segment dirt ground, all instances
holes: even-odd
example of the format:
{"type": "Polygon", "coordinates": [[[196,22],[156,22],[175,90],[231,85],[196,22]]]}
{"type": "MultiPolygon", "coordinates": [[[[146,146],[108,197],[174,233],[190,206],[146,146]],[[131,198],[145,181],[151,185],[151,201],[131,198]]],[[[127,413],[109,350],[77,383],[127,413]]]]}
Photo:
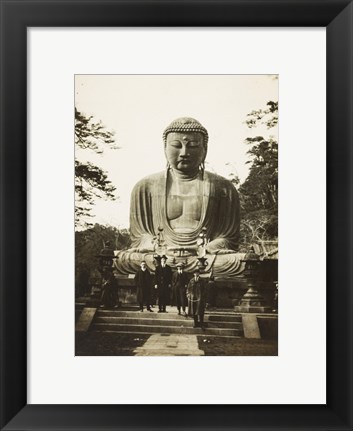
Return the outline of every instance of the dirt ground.
{"type": "MultiPolygon", "coordinates": [[[[142,346],[149,337],[149,334],[128,334],[110,333],[89,332],[85,333],[76,333],[76,337],[75,356],[133,356],[136,348],[142,346]]],[[[270,340],[256,340],[240,338],[234,338],[234,339],[218,337],[201,336],[197,336],[199,348],[205,352],[205,356],[276,356],[278,352],[277,342],[270,340]]]]}
{"type": "Polygon", "coordinates": [[[143,345],[150,335],[148,334],[122,334],[91,332],[85,333],[76,333],[75,354],[77,356],[132,356],[134,355],[133,351],[138,347],[143,345]]]}
{"type": "Polygon", "coordinates": [[[271,340],[257,340],[241,338],[235,339],[216,337],[198,336],[198,340],[199,348],[205,352],[205,356],[278,356],[278,342],[271,340]]]}

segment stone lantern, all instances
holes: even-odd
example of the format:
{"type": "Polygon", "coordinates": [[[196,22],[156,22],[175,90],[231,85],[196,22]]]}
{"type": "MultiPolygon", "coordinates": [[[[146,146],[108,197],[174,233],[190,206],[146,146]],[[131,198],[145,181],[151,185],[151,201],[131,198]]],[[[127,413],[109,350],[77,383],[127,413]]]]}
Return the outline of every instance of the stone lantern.
{"type": "Polygon", "coordinates": [[[207,253],[206,248],[209,242],[209,240],[207,237],[207,228],[203,227],[197,241],[198,249],[197,266],[201,273],[205,270],[208,264],[206,256],[207,253]]]}
{"type": "Polygon", "coordinates": [[[111,242],[107,241],[104,247],[97,256],[99,260],[99,271],[102,272],[107,269],[112,269],[113,264],[113,260],[115,256],[113,248],[111,248],[110,243],[111,242]]]}
{"type": "Polygon", "coordinates": [[[164,238],[164,230],[160,225],[158,228],[158,232],[154,242],[154,247],[156,254],[160,256],[165,255],[167,250],[166,245],[164,238]]]}
{"type": "MultiPolygon", "coordinates": [[[[98,258],[98,265],[97,269],[101,275],[101,277],[108,272],[113,273],[113,260],[115,256],[113,248],[112,249],[110,245],[110,241],[107,241],[104,246],[104,248],[94,257],[98,258]]],[[[95,306],[99,304],[102,293],[101,281],[92,287],[91,296],[91,306],[95,306]]]]}
{"type": "Polygon", "coordinates": [[[252,247],[249,252],[246,254],[242,260],[245,264],[244,276],[245,276],[247,283],[248,289],[239,302],[239,305],[235,306],[234,308],[236,312],[246,313],[247,312],[251,313],[251,312],[255,313],[270,312],[272,307],[267,306],[264,299],[257,289],[258,276],[261,264],[260,256],[256,254],[252,247]]]}
{"type": "Polygon", "coordinates": [[[207,258],[205,257],[198,257],[197,259],[198,261],[197,266],[201,273],[205,270],[207,265],[208,265],[207,258]]]}

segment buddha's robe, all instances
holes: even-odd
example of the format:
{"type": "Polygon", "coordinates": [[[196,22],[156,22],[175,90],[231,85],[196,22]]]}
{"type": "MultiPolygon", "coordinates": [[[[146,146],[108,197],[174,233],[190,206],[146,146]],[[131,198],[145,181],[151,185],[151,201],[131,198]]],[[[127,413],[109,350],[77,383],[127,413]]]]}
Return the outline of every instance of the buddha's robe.
{"type": "Polygon", "coordinates": [[[209,253],[217,253],[223,250],[233,251],[238,249],[240,217],[239,198],[236,190],[232,183],[219,175],[205,171],[202,183],[201,216],[198,225],[195,229],[190,230],[189,226],[185,226],[186,232],[175,232],[171,227],[167,215],[168,198],[167,193],[167,183],[172,178],[166,171],[149,176],[137,183],[132,192],[130,214],[130,229],[133,249],[141,251],[153,250],[153,239],[157,236],[159,227],[163,229],[164,240],[168,248],[197,248],[197,244],[202,228],[206,228],[206,235],[210,242],[208,248],[209,253]]]}

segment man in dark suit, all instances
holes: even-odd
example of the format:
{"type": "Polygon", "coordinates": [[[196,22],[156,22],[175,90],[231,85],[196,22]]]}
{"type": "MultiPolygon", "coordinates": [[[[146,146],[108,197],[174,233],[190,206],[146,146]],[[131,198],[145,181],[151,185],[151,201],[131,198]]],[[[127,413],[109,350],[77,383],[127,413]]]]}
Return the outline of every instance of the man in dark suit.
{"type": "Polygon", "coordinates": [[[143,312],[143,305],[146,304],[147,310],[153,312],[151,308],[151,298],[152,280],[152,276],[147,268],[146,261],[141,261],[140,268],[137,272],[135,276],[135,282],[137,289],[137,301],[140,307],[140,311],[143,312]]]}
{"type": "Polygon", "coordinates": [[[155,276],[155,288],[158,289],[158,299],[159,313],[163,312],[167,312],[166,310],[166,306],[170,301],[170,293],[172,277],[172,271],[170,267],[166,263],[167,258],[164,254],[161,258],[161,264],[156,267],[155,276]]]}
{"type": "Polygon", "coordinates": [[[179,263],[175,266],[177,267],[177,272],[174,272],[172,276],[172,304],[177,306],[179,316],[181,313],[181,308],[185,317],[186,315],[186,309],[187,301],[186,292],[187,286],[189,281],[187,275],[183,272],[183,263],[179,263]]]}
{"type": "Polygon", "coordinates": [[[206,284],[204,280],[200,276],[200,272],[198,268],[194,272],[194,277],[189,281],[187,289],[188,305],[188,314],[194,318],[194,327],[201,327],[203,330],[205,326],[204,321],[204,316],[206,301],[206,284]]]}

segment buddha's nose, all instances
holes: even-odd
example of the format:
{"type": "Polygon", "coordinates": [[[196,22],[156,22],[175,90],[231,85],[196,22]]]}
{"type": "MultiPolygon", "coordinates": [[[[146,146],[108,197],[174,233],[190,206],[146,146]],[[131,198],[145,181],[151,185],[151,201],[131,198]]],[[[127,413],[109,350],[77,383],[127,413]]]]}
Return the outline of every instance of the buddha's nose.
{"type": "Polygon", "coordinates": [[[188,148],[187,148],[184,144],[180,150],[180,156],[183,157],[188,156],[189,154],[188,148]]]}

